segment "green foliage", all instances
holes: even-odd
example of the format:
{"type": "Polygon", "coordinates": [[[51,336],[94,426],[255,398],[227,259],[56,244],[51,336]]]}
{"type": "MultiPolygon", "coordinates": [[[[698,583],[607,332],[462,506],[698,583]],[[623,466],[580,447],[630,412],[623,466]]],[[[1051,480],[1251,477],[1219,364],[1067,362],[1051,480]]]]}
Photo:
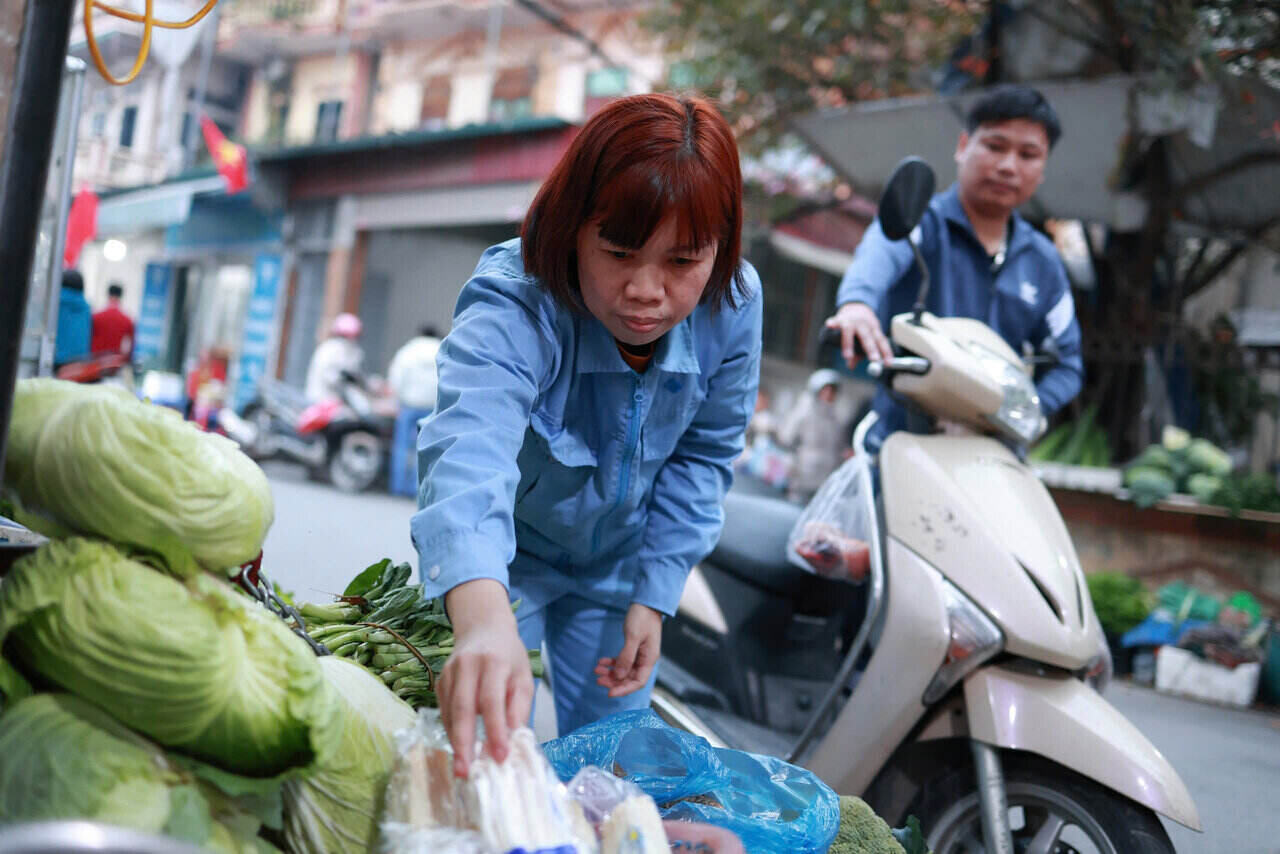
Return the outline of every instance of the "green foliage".
{"type": "Polygon", "coordinates": [[[1139,624],[1148,616],[1154,604],[1154,598],[1137,579],[1120,572],[1105,571],[1088,574],[1086,579],[1095,611],[1104,630],[1109,634],[1123,634],[1139,624]]]}
{"type": "Polygon", "coordinates": [[[951,51],[958,39],[973,31],[986,4],[971,0],[801,0],[783,5],[769,0],[659,0],[644,22],[676,54],[690,58],[678,65],[679,77],[672,85],[693,82],[694,87],[719,100],[741,138],[750,137],[748,148],[757,148],[778,139],[787,116],[820,107],[838,107],[854,102],[924,91],[931,87],[927,74],[951,51]]]}
{"type": "Polygon", "coordinates": [[[1234,515],[1238,515],[1241,510],[1252,510],[1264,512],[1280,512],[1280,493],[1277,489],[1275,477],[1265,474],[1241,474],[1224,478],[1221,487],[1212,497],[1212,503],[1225,507],[1234,515]]]}

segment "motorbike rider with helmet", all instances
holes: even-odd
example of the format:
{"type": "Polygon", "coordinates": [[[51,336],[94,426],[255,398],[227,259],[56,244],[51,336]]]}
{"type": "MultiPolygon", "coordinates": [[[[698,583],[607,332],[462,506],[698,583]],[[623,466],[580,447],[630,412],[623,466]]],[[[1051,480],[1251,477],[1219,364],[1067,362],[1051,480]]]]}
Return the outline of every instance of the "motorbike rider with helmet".
{"type": "MultiPolygon", "coordinates": [[[[1062,132],[1058,117],[1044,96],[1032,87],[999,86],[973,103],[956,146],[957,182],[934,197],[914,235],[932,276],[926,309],[939,317],[969,317],[983,321],[996,330],[1017,353],[1027,342],[1040,349],[1052,340],[1059,360],[1037,377],[1037,389],[1046,418],[1077,396],[1084,380],[1080,333],[1066,271],[1053,243],[1018,214],[1017,208],[1028,201],[1042,182],[1049,152],[1062,132]]],[[[872,360],[885,361],[893,357],[885,331],[889,318],[911,309],[921,280],[909,242],[887,240],[877,220],[868,228],[839,287],[836,314],[825,323],[841,332],[842,355],[851,367],[856,363],[855,339],[872,360]]],[[[908,413],[881,387],[872,406],[879,417],[865,439],[866,448],[874,454],[887,435],[908,426],[908,413]]]]}
{"type": "Polygon", "coordinates": [[[330,328],[330,337],[317,346],[309,365],[306,378],[305,391],[306,397],[312,402],[341,397],[344,372],[358,375],[361,371],[363,360],[363,351],[357,342],[362,332],[362,323],[356,315],[344,312],[335,317],[330,328]]]}

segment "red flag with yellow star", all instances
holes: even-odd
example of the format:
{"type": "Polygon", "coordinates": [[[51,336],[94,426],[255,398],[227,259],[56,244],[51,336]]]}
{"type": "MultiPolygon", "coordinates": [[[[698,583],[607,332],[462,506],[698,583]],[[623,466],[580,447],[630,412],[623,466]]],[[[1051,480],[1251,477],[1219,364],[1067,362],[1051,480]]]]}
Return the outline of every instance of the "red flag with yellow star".
{"type": "Polygon", "coordinates": [[[232,142],[225,137],[213,121],[206,115],[201,115],[201,128],[215,166],[226,182],[228,194],[233,194],[248,188],[248,162],[244,146],[232,142]]]}

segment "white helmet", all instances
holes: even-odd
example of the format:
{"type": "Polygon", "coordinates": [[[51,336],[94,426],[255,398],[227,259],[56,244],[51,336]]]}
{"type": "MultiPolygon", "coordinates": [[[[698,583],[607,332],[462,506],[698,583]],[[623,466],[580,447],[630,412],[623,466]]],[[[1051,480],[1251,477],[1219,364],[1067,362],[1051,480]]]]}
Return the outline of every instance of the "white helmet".
{"type": "Polygon", "coordinates": [[[839,386],[841,381],[840,374],[833,369],[823,368],[813,372],[808,379],[806,387],[810,394],[816,394],[823,388],[829,385],[839,386]]]}

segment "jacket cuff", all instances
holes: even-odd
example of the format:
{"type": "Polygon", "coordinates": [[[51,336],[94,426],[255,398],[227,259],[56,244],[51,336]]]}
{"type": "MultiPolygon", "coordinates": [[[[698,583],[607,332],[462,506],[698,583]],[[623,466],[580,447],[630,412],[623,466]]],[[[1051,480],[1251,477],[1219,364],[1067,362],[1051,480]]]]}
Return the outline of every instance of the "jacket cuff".
{"type": "Polygon", "coordinates": [[[644,605],[668,616],[672,616],[676,613],[686,580],[691,569],[670,561],[646,560],[643,565],[635,585],[632,602],[644,605]]]}
{"type": "Polygon", "coordinates": [[[455,531],[436,532],[429,539],[415,539],[419,560],[419,574],[425,600],[441,597],[458,585],[481,578],[489,578],[497,581],[509,590],[508,559],[489,539],[475,532],[455,531]]]}

